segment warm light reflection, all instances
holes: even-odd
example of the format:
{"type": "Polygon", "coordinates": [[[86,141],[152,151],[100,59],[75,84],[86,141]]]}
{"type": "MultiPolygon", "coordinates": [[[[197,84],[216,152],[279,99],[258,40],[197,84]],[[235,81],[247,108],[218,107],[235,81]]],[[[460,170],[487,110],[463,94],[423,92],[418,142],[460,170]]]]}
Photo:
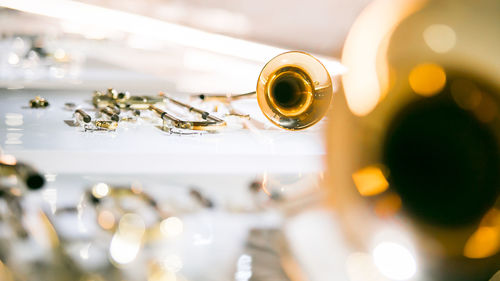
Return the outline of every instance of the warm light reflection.
{"type": "Polygon", "coordinates": [[[450,26],[442,24],[432,24],[425,29],[423,33],[423,37],[425,42],[429,47],[432,50],[437,53],[445,53],[451,50],[455,46],[456,42],[456,35],[454,30],[450,26]]]}
{"type": "Polygon", "coordinates": [[[388,188],[389,184],[380,168],[373,166],[368,166],[352,174],[353,181],[359,193],[363,196],[373,196],[379,194],[383,192],[388,188]]]}
{"type": "MultiPolygon", "coordinates": [[[[9,190],[12,195],[17,196],[18,196],[18,197],[22,195],[22,193],[20,189],[18,188],[13,188],[15,187],[9,189],[9,190]]],[[[18,178],[14,175],[13,175],[9,177],[13,177],[17,179],[18,178]]]]}
{"type": "Polygon", "coordinates": [[[0,157],[0,162],[6,165],[16,165],[17,161],[15,157],[12,155],[5,154],[1,154],[0,157]]]}
{"type": "Polygon", "coordinates": [[[12,273],[10,269],[0,260],[0,280],[5,281],[14,281],[14,278],[12,273]]]}
{"type": "Polygon", "coordinates": [[[176,217],[169,217],[161,222],[160,227],[160,229],[161,233],[167,237],[174,237],[180,235],[183,231],[183,221],[176,217]]]}
{"type": "Polygon", "coordinates": [[[113,228],[115,224],[115,217],[112,212],[107,210],[102,210],[104,211],[100,211],[98,217],[98,224],[104,229],[108,230],[113,228]]]}
{"type": "Polygon", "coordinates": [[[342,64],[346,66],[348,70],[346,74],[342,76],[342,80],[348,105],[353,114],[360,116],[366,115],[374,109],[389,87],[389,67],[387,63],[386,53],[386,49],[388,45],[386,41],[399,23],[408,15],[420,7],[426,1],[420,1],[377,1],[367,6],[353,25],[350,30],[343,49],[342,58],[342,64]]]}
{"type": "Polygon", "coordinates": [[[369,254],[360,252],[354,252],[349,255],[346,261],[346,270],[350,281],[388,281],[379,271],[375,265],[373,259],[369,254]]]}
{"type": "Polygon", "coordinates": [[[148,281],[174,281],[179,280],[176,278],[176,274],[170,271],[165,269],[163,266],[156,262],[154,262],[149,265],[150,268],[149,271],[148,281]]]}
{"type": "Polygon", "coordinates": [[[401,245],[393,242],[383,242],[378,244],[373,251],[373,256],[375,264],[382,274],[392,279],[399,280],[406,280],[412,277],[416,274],[417,267],[415,259],[408,249],[401,245]]]}
{"type": "Polygon", "coordinates": [[[124,215],[120,220],[118,230],[113,237],[110,246],[110,255],[113,261],[119,264],[126,264],[132,262],[136,257],[141,247],[142,239],[145,232],[145,223],[139,215],[130,213],[124,215]]]}
{"type": "Polygon", "coordinates": [[[446,81],[446,74],[443,68],[437,64],[431,63],[423,63],[418,65],[412,69],[409,75],[409,82],[410,86],[414,92],[420,95],[427,97],[437,94],[445,85],[446,81]]]}
{"type": "Polygon", "coordinates": [[[132,262],[136,257],[140,249],[141,245],[139,241],[130,241],[126,239],[122,236],[116,233],[111,240],[110,249],[110,255],[113,260],[114,261],[120,264],[126,264],[132,262]]]}
{"type": "Polygon", "coordinates": [[[402,202],[400,197],[396,194],[392,193],[393,194],[388,194],[378,200],[375,204],[375,212],[377,216],[383,218],[392,216],[398,212],[401,208],[402,206],[402,202]]]}
{"type": "Polygon", "coordinates": [[[466,242],[463,253],[465,257],[476,259],[485,258],[494,255],[500,251],[500,230],[498,226],[494,227],[482,226],[472,234],[470,238],[466,242]]]}
{"type": "Polygon", "coordinates": [[[40,224],[41,229],[36,229],[36,226],[31,230],[32,234],[40,245],[46,245],[45,243],[49,243],[50,247],[55,248],[59,247],[60,243],[58,235],[53,225],[49,219],[43,211],[39,211],[38,216],[39,214],[40,224]]]}
{"type": "Polygon", "coordinates": [[[262,191],[268,196],[271,197],[272,195],[270,191],[268,189],[268,174],[267,172],[263,174],[263,176],[261,186],[262,191]]]}
{"type": "Polygon", "coordinates": [[[136,182],[132,182],[131,186],[131,190],[133,193],[138,194],[142,193],[143,189],[142,184],[140,182],[134,181],[136,182]]]}
{"type": "Polygon", "coordinates": [[[107,184],[103,183],[99,183],[95,185],[94,185],[92,189],[92,193],[94,197],[98,198],[102,198],[108,195],[109,193],[109,187],[107,184]]]}
{"type": "Polygon", "coordinates": [[[61,61],[67,61],[68,59],[67,55],[64,49],[59,48],[55,50],[53,55],[56,60],[61,61]]]}

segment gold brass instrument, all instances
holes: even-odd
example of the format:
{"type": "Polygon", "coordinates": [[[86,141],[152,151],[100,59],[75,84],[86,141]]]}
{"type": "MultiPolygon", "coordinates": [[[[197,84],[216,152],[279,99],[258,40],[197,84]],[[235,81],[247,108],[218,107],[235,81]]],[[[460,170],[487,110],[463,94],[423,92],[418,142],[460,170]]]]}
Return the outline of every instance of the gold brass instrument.
{"type": "Polygon", "coordinates": [[[342,77],[343,91],[334,103],[327,132],[327,175],[331,193],[331,204],[336,208],[348,241],[357,252],[349,256],[349,262],[357,272],[369,271],[372,265],[384,277],[390,280],[489,280],[500,268],[500,125],[500,52],[500,26],[497,19],[500,14],[500,1],[453,1],[449,0],[417,1],[374,1],[360,16],[349,33],[342,56],[342,63],[350,70],[342,77]],[[366,254],[370,263],[356,264],[366,254]]]}
{"type": "Polygon", "coordinates": [[[290,130],[299,130],[307,128],[313,125],[322,119],[327,111],[333,95],[333,90],[331,78],[326,68],[316,59],[307,53],[295,51],[291,51],[276,56],[265,65],[260,74],[257,83],[256,91],[237,95],[197,95],[197,97],[203,100],[217,100],[225,103],[244,98],[251,98],[256,96],[260,107],[265,116],[274,124],[282,128],[290,130]]]}

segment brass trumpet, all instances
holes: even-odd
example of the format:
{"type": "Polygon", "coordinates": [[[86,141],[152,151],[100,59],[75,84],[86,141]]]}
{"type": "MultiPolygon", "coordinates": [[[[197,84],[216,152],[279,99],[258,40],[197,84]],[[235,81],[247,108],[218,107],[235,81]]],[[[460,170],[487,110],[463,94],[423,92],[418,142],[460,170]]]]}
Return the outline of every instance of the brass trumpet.
{"type": "Polygon", "coordinates": [[[207,95],[203,94],[195,96],[205,101],[212,100],[216,100],[225,103],[244,98],[250,98],[257,97],[258,104],[264,114],[271,122],[279,127],[289,130],[301,130],[309,127],[320,121],[326,114],[333,96],[333,90],[331,78],[327,70],[321,62],[312,56],[306,53],[297,51],[291,51],[279,55],[270,60],[264,67],[259,76],[257,83],[256,91],[237,95],[207,95]]]}

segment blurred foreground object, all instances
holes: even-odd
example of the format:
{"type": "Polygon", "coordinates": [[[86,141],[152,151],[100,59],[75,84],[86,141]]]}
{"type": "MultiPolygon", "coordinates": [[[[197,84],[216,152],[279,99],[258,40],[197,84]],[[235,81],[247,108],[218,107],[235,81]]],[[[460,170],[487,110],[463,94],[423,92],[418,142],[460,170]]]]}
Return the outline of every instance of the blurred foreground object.
{"type": "Polygon", "coordinates": [[[350,70],[342,79],[345,95],[336,99],[327,133],[328,175],[332,193],[332,204],[337,208],[341,222],[354,251],[348,256],[347,270],[351,280],[374,280],[373,269],[382,277],[391,280],[488,280],[500,267],[500,211],[498,201],[500,178],[499,136],[500,132],[499,105],[500,35],[500,1],[389,1],[381,0],[369,5],[355,23],[348,36],[341,61],[350,70]]]}

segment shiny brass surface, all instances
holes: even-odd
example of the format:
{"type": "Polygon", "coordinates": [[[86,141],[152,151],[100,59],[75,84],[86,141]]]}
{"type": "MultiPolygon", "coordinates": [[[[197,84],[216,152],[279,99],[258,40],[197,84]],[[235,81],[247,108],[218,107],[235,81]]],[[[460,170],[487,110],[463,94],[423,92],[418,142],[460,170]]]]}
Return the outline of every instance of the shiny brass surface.
{"type": "Polygon", "coordinates": [[[348,35],[341,61],[350,70],[342,78],[344,92],[335,99],[327,132],[327,173],[332,205],[336,208],[347,241],[358,253],[367,254],[375,261],[373,266],[385,277],[401,280],[489,280],[500,267],[500,85],[498,77],[500,69],[500,44],[498,18],[500,7],[499,1],[376,1],[363,12],[348,35]],[[384,271],[383,262],[389,265],[395,262],[400,265],[397,272],[384,271]],[[390,251],[393,246],[406,252],[406,257],[390,251]]]}
{"type": "Polygon", "coordinates": [[[262,70],[259,76],[257,83],[256,91],[237,95],[197,95],[196,97],[206,101],[215,100],[225,103],[244,98],[252,98],[256,96],[260,107],[263,113],[271,122],[279,127],[290,130],[299,130],[307,128],[319,122],[326,114],[333,96],[333,90],[331,78],[326,68],[316,59],[312,56],[306,53],[297,51],[292,51],[278,55],[267,63],[262,70]]]}
{"type": "MultiPolygon", "coordinates": [[[[93,104],[101,112],[109,117],[113,121],[121,121],[119,116],[121,109],[128,110],[132,110],[135,116],[140,116],[140,110],[150,110],[156,113],[164,122],[164,129],[166,124],[172,127],[183,129],[211,131],[226,127],[226,122],[223,120],[206,111],[194,107],[188,104],[173,98],[161,92],[156,96],[136,96],[132,95],[128,92],[119,92],[111,88],[105,93],[96,90],[93,95],[93,104]],[[166,109],[161,108],[169,103],[185,109],[191,114],[198,115],[200,120],[185,120],[174,115],[166,109]]],[[[103,121],[95,125],[99,127],[114,130],[116,126],[107,128],[108,124],[103,121]]]]}
{"type": "Polygon", "coordinates": [[[49,106],[49,102],[46,99],[39,96],[36,96],[34,99],[30,100],[29,105],[32,108],[45,108],[49,106]]]}

